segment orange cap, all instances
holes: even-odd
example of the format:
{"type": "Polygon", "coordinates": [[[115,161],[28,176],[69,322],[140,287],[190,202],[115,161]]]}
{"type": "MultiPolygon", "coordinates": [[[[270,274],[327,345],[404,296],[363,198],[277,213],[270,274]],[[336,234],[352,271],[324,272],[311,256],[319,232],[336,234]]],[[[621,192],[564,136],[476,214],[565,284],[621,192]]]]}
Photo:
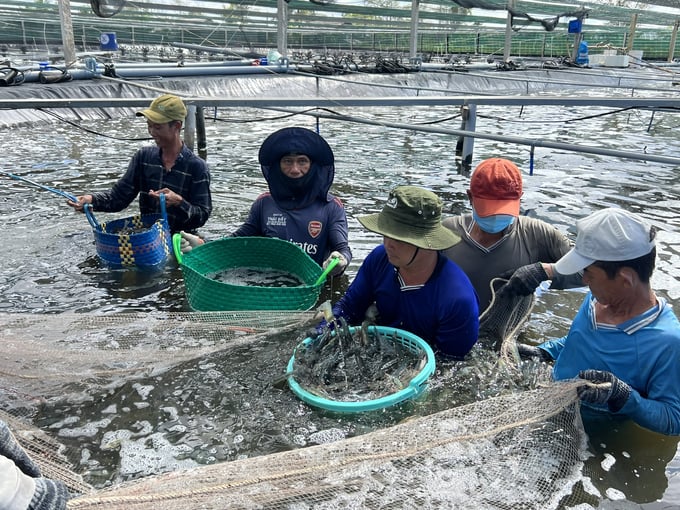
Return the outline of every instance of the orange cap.
{"type": "Polygon", "coordinates": [[[472,175],[470,182],[470,192],[473,198],[473,206],[476,213],[479,217],[486,217],[499,214],[505,214],[519,216],[520,204],[520,199],[522,195],[522,179],[521,172],[515,164],[508,160],[500,158],[491,158],[483,161],[477,166],[472,175]]]}

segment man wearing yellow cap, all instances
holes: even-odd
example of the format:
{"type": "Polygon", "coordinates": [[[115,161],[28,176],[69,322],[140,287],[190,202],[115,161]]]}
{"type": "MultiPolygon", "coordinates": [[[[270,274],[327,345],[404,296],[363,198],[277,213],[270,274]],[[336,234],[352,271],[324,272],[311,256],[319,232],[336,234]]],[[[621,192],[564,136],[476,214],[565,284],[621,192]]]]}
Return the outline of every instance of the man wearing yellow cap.
{"type": "Polygon", "coordinates": [[[85,204],[92,204],[94,211],[118,212],[126,208],[139,195],[140,214],[156,214],[160,212],[159,198],[162,193],[165,197],[169,225],[172,232],[193,231],[205,224],[212,211],[209,170],[206,162],[194,154],[183,142],[180,136],[187,110],[181,98],[170,94],[164,94],[153,100],[149,107],[135,114],[146,118],[148,130],[156,145],[143,147],[132,157],[126,172],[110,190],[79,196],[77,202],[67,201],[68,205],[81,212],[85,204]]]}

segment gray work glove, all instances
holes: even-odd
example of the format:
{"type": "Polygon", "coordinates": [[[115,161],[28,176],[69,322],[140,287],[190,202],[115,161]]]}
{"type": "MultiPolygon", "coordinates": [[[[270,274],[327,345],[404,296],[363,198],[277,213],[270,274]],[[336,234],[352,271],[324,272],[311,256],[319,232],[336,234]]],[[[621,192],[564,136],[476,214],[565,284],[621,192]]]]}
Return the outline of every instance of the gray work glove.
{"type": "Polygon", "coordinates": [[[330,276],[336,276],[342,274],[347,266],[348,262],[346,258],[341,254],[337,251],[332,251],[329,256],[323,263],[322,268],[325,269],[335,257],[339,259],[337,264],[330,273],[330,276]]]}
{"type": "Polygon", "coordinates": [[[61,481],[44,478],[35,478],[35,491],[27,510],[65,510],[67,507],[67,502],[70,496],[66,485],[61,481]]]}
{"type": "Polygon", "coordinates": [[[0,453],[9,459],[13,461],[16,466],[24,473],[29,476],[34,478],[42,476],[40,470],[36,463],[32,460],[18,442],[4,421],[0,421],[0,453]]]}
{"type": "Polygon", "coordinates": [[[180,232],[181,236],[180,249],[181,253],[184,254],[190,252],[194,248],[203,244],[204,244],[204,240],[199,237],[199,236],[181,231],[180,232]]]}
{"type": "Polygon", "coordinates": [[[553,361],[553,359],[549,352],[545,350],[538,347],[525,344],[521,343],[517,343],[517,348],[521,359],[525,359],[538,358],[540,361],[545,362],[553,361]]]}
{"type": "Polygon", "coordinates": [[[509,281],[501,288],[500,292],[507,293],[518,296],[527,296],[533,293],[540,283],[549,279],[547,274],[543,267],[542,263],[538,262],[536,263],[523,266],[516,269],[511,275],[507,273],[500,277],[509,278],[509,281]]]}
{"type": "Polygon", "coordinates": [[[628,384],[622,381],[610,372],[590,369],[579,372],[578,377],[596,384],[599,386],[582,385],[577,388],[577,392],[580,399],[593,404],[607,404],[610,411],[617,412],[624,406],[628,399],[632,390],[628,384]]]}

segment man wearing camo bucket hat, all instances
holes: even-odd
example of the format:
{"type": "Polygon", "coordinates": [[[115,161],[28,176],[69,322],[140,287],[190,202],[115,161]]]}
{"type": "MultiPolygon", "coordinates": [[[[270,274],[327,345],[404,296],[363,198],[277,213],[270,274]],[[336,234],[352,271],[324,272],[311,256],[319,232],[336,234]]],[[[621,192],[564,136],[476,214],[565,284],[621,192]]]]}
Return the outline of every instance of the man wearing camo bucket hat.
{"type": "Polygon", "coordinates": [[[461,238],[441,225],[442,200],[434,193],[422,188],[411,186],[399,186],[390,192],[388,199],[380,213],[357,217],[364,227],[383,236],[383,244],[373,249],[363,262],[355,278],[344,295],[333,308],[335,318],[343,317],[351,325],[360,325],[372,304],[377,310],[376,324],[404,329],[424,339],[440,353],[461,358],[468,353],[477,340],[478,330],[478,299],[470,281],[463,271],[439,252],[459,242],[461,238]]]}

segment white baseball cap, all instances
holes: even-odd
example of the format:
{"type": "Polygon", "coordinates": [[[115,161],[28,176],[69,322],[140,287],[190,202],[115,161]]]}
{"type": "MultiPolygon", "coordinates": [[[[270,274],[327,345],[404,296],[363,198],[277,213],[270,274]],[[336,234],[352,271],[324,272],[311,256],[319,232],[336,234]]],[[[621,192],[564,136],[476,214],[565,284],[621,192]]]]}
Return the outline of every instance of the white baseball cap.
{"type": "Polygon", "coordinates": [[[607,208],[598,211],[576,222],[577,234],[575,246],[555,264],[555,270],[562,275],[574,274],[582,270],[596,261],[623,261],[635,259],[650,253],[655,246],[653,228],[637,215],[619,208],[607,208]]]}

